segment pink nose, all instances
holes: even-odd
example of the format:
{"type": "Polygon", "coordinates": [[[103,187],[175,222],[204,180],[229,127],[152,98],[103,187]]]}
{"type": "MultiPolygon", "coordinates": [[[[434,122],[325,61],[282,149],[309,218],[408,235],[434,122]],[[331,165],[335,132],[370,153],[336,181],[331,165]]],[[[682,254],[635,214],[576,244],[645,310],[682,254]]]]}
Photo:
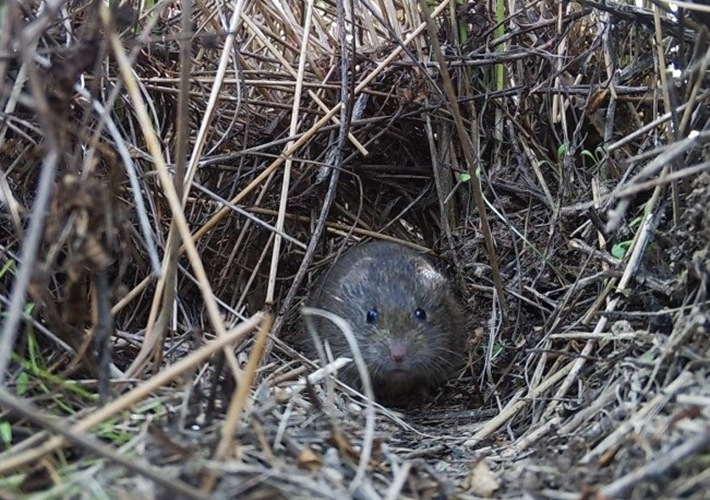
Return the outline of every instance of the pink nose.
{"type": "Polygon", "coordinates": [[[398,341],[394,341],[390,343],[390,356],[392,360],[396,363],[402,363],[405,359],[407,355],[407,351],[406,344],[398,341]]]}

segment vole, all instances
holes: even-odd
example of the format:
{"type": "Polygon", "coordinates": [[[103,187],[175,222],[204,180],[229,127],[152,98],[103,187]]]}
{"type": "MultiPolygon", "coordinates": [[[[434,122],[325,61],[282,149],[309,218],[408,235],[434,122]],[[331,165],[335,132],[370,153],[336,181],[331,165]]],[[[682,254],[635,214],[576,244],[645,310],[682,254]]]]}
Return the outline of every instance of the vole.
{"type": "MultiPolygon", "coordinates": [[[[406,405],[423,400],[449,379],[463,363],[466,340],[464,315],[461,306],[453,294],[449,281],[425,255],[400,244],[378,241],[357,246],[343,254],[332,267],[319,278],[306,301],[306,305],[334,313],[348,322],[356,338],[371,379],[376,399],[384,404],[406,405]]],[[[333,322],[321,317],[313,316],[313,323],[322,341],[328,341],[334,356],[353,357],[342,331],[333,322]]],[[[356,388],[362,388],[355,363],[350,363],[339,376],[344,382],[356,388]]],[[[308,354],[316,358],[317,352],[312,342],[306,342],[308,354]]]]}

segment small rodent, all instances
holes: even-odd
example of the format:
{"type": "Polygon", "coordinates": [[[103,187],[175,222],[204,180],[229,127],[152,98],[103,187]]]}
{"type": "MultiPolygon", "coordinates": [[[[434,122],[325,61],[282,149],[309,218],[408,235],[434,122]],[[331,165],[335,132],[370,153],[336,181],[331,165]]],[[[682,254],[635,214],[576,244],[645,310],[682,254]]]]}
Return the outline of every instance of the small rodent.
{"type": "MultiPolygon", "coordinates": [[[[448,380],[463,363],[465,344],[465,329],[462,308],[454,296],[449,282],[426,256],[403,245],[378,241],[357,246],[343,254],[335,264],[318,279],[307,300],[307,305],[334,313],[348,321],[356,338],[371,379],[375,396],[381,403],[398,405],[419,402],[448,380]]],[[[327,340],[334,356],[352,357],[345,337],[335,324],[325,318],[313,316],[312,321],[322,341],[327,340]]],[[[350,363],[339,376],[343,381],[356,388],[362,388],[355,363],[350,363]]],[[[306,342],[308,354],[317,359],[317,352],[312,342],[306,342]]]]}

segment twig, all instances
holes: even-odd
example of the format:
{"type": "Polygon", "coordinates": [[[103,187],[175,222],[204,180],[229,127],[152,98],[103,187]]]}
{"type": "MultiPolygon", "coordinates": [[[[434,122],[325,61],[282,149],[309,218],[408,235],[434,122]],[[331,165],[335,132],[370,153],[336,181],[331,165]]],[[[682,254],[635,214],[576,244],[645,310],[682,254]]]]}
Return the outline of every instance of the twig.
{"type": "Polygon", "coordinates": [[[647,478],[652,477],[660,478],[660,476],[686,458],[701,451],[710,444],[710,428],[706,428],[705,431],[689,439],[658,458],[606,486],[599,491],[598,497],[604,499],[609,499],[623,496],[632,488],[637,484],[647,478]]]}
{"type": "MultiPolygon", "coordinates": [[[[668,111],[642,127],[625,136],[621,139],[610,145],[606,148],[607,152],[610,153],[624,146],[654,129],[672,118],[672,113],[668,111]]],[[[710,95],[710,90],[707,90],[698,97],[698,101],[707,99],[710,95]]],[[[676,113],[684,110],[688,107],[690,103],[685,103],[675,108],[676,113]]]]}
{"type": "MultiPolygon", "coordinates": [[[[301,312],[308,318],[313,315],[322,317],[332,322],[340,329],[346,340],[354,359],[367,401],[366,424],[357,472],[349,487],[350,491],[355,490],[360,484],[363,479],[370,460],[374,438],[375,416],[373,403],[374,395],[370,377],[357,341],[348,323],[338,316],[329,312],[309,307],[304,307],[301,312]]],[[[313,336],[313,340],[321,355],[322,347],[315,329],[310,325],[309,330],[313,336]]]]}
{"type": "Polygon", "coordinates": [[[42,240],[46,214],[53,188],[55,174],[60,156],[59,145],[54,134],[54,125],[51,112],[33,62],[32,55],[37,41],[35,37],[29,38],[23,32],[23,55],[24,65],[27,69],[36,109],[44,128],[47,151],[42,166],[32,211],[31,221],[22,246],[20,267],[12,288],[9,307],[0,338],[0,388],[5,387],[8,367],[23,310],[26,294],[34,271],[38,248],[42,240]]]}
{"type": "Polygon", "coordinates": [[[660,393],[655,395],[652,399],[645,404],[629,418],[616,427],[614,431],[580,459],[580,463],[587,464],[599,457],[611,448],[620,444],[635,427],[639,423],[645,421],[650,415],[664,407],[675,395],[680,390],[693,383],[693,374],[687,371],[684,371],[660,393]]]}
{"type": "MultiPolygon", "coordinates": [[[[266,316],[262,319],[259,333],[256,339],[243,375],[237,382],[237,386],[231,399],[222,430],[219,443],[213,457],[214,460],[225,460],[233,442],[235,432],[247,403],[248,396],[250,391],[265,348],[267,336],[272,326],[272,316],[266,316]]],[[[207,495],[212,491],[217,479],[217,471],[211,470],[203,481],[201,491],[207,495]]]]}
{"type": "Polygon", "coordinates": [[[412,467],[412,462],[408,461],[401,466],[392,480],[386,496],[383,500],[397,500],[400,496],[403,487],[409,475],[409,473],[412,467]]]}
{"type": "Polygon", "coordinates": [[[508,322],[506,301],[504,289],[498,266],[498,260],[492,235],[486,212],[484,197],[477,172],[479,163],[473,154],[469,138],[467,134],[459,108],[457,98],[441,48],[438,37],[438,31],[426,0],[419,0],[420,8],[424,14],[430,40],[439,64],[439,69],[443,82],[444,91],[449,101],[460,143],[471,175],[470,182],[473,189],[473,194],[480,220],[482,233],[487,247],[489,262],[501,310],[504,323],[508,322]]]}
{"type": "Polygon", "coordinates": [[[710,162],[705,162],[682,169],[674,171],[665,175],[660,175],[658,178],[636,184],[632,184],[627,187],[620,189],[614,196],[620,198],[628,197],[652,188],[664,186],[675,181],[688,177],[693,176],[710,169],[710,162]]]}
{"type": "Polygon", "coordinates": [[[112,448],[92,436],[81,433],[65,426],[59,420],[48,415],[34,405],[22,401],[4,390],[0,388],[0,405],[6,409],[17,412],[24,418],[57,435],[62,436],[68,441],[78,445],[125,468],[134,473],[150,479],[172,493],[182,495],[197,500],[204,500],[208,499],[201,492],[177,478],[167,476],[160,470],[143,460],[134,458],[130,459],[119,454],[112,448]]]}
{"type": "MultiPolygon", "coordinates": [[[[217,351],[241,339],[263,320],[262,314],[257,314],[213,342],[202,347],[168,368],[149,379],[134,389],[72,425],[70,429],[75,432],[84,432],[94,427],[104,421],[129,408],[172,380],[206,360],[217,351]]],[[[35,447],[20,455],[13,455],[12,449],[0,456],[0,474],[8,472],[37,459],[60,448],[66,443],[62,437],[55,436],[43,444],[35,447]]]]}
{"type": "Polygon", "coordinates": [[[489,436],[504,424],[518,414],[523,408],[532,403],[532,400],[540,396],[565,377],[572,369],[574,363],[570,363],[550,376],[536,387],[528,391],[525,399],[519,399],[523,396],[519,392],[500,413],[494,418],[485,423],[483,427],[471,437],[464,442],[464,446],[471,447],[477,446],[481,441],[489,436]]]}
{"type": "MultiPolygon", "coordinates": [[[[302,87],[307,56],[308,45],[310,38],[313,7],[313,0],[307,0],[305,7],[306,15],[304,23],[302,42],[295,88],[289,135],[294,136],[298,129],[302,87]]],[[[283,232],[286,211],[290,184],[291,169],[293,161],[289,156],[284,164],[282,183],[276,227],[276,231],[283,232]]],[[[267,285],[267,291],[265,301],[268,308],[273,306],[276,281],[282,241],[281,235],[277,233],[273,244],[271,265],[267,285]]],[[[288,142],[285,147],[287,151],[294,142],[288,142]]],[[[288,62],[282,61],[283,67],[290,68],[288,62]]]]}
{"type": "MultiPolygon", "coordinates": [[[[200,288],[210,321],[217,335],[222,337],[226,332],[225,327],[214,298],[211,286],[205,270],[190,233],[180,200],[170,179],[157,137],[152,127],[147,111],[128,61],[118,38],[112,30],[111,14],[108,5],[101,3],[100,8],[100,13],[116,57],[127,89],[133,102],[145,138],[154,160],[155,166],[165,194],[180,232],[188,257],[200,284],[200,288]]],[[[230,349],[225,349],[225,355],[235,376],[241,372],[234,353],[230,349]]],[[[147,356],[150,351],[150,344],[147,349],[142,349],[140,355],[147,356]]],[[[127,375],[134,372],[129,368],[127,375]]],[[[146,338],[150,335],[147,331],[146,338]]],[[[133,367],[138,363],[134,362],[133,367]]]]}
{"type": "MultiPolygon", "coordinates": [[[[314,135],[340,110],[342,103],[338,103],[323,116],[294,143],[292,147],[287,149],[282,156],[275,160],[232,199],[231,203],[237,205],[265,180],[282,164],[286,157],[290,157],[314,135]]],[[[427,23],[422,23],[403,41],[402,45],[396,48],[366,76],[363,80],[354,90],[354,95],[360,94],[371,82],[381,72],[395,59],[403,52],[402,46],[406,46],[419,36],[425,29],[427,23]]],[[[193,243],[200,239],[217,225],[230,211],[226,206],[219,210],[197,231],[192,236],[193,243]]],[[[123,299],[113,309],[114,314],[139,294],[150,282],[152,278],[148,277],[142,281],[123,299]]],[[[436,18],[452,0],[443,0],[441,4],[432,12],[431,17],[436,18]]],[[[185,241],[179,252],[185,251],[185,241]]],[[[278,332],[278,323],[274,325],[274,330],[278,332]]]]}
{"type": "MultiPolygon", "coordinates": [[[[189,99],[192,35],[191,19],[192,15],[192,0],[181,0],[181,23],[182,33],[187,36],[180,42],[180,73],[177,124],[177,141],[175,149],[175,175],[174,184],[177,197],[182,200],[184,193],[184,182],[186,171],[186,155],[190,127],[189,116],[189,99]]],[[[152,332],[155,345],[155,365],[159,366],[162,360],[163,344],[160,340],[164,338],[174,307],[177,281],[179,236],[177,222],[174,218],[170,224],[166,246],[164,276],[165,288],[156,290],[150,314],[146,332],[152,332]],[[163,305],[153,326],[152,322],[158,305],[163,305]]]]}

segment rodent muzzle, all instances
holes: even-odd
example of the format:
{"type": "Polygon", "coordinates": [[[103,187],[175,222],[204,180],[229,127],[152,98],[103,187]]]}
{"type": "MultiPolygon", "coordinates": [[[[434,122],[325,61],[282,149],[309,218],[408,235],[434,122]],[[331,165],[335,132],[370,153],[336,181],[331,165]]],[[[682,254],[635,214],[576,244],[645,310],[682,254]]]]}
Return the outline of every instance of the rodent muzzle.
{"type": "Polygon", "coordinates": [[[394,339],[389,342],[389,350],[390,360],[397,365],[404,363],[408,356],[408,346],[406,342],[399,339],[394,339]]]}

